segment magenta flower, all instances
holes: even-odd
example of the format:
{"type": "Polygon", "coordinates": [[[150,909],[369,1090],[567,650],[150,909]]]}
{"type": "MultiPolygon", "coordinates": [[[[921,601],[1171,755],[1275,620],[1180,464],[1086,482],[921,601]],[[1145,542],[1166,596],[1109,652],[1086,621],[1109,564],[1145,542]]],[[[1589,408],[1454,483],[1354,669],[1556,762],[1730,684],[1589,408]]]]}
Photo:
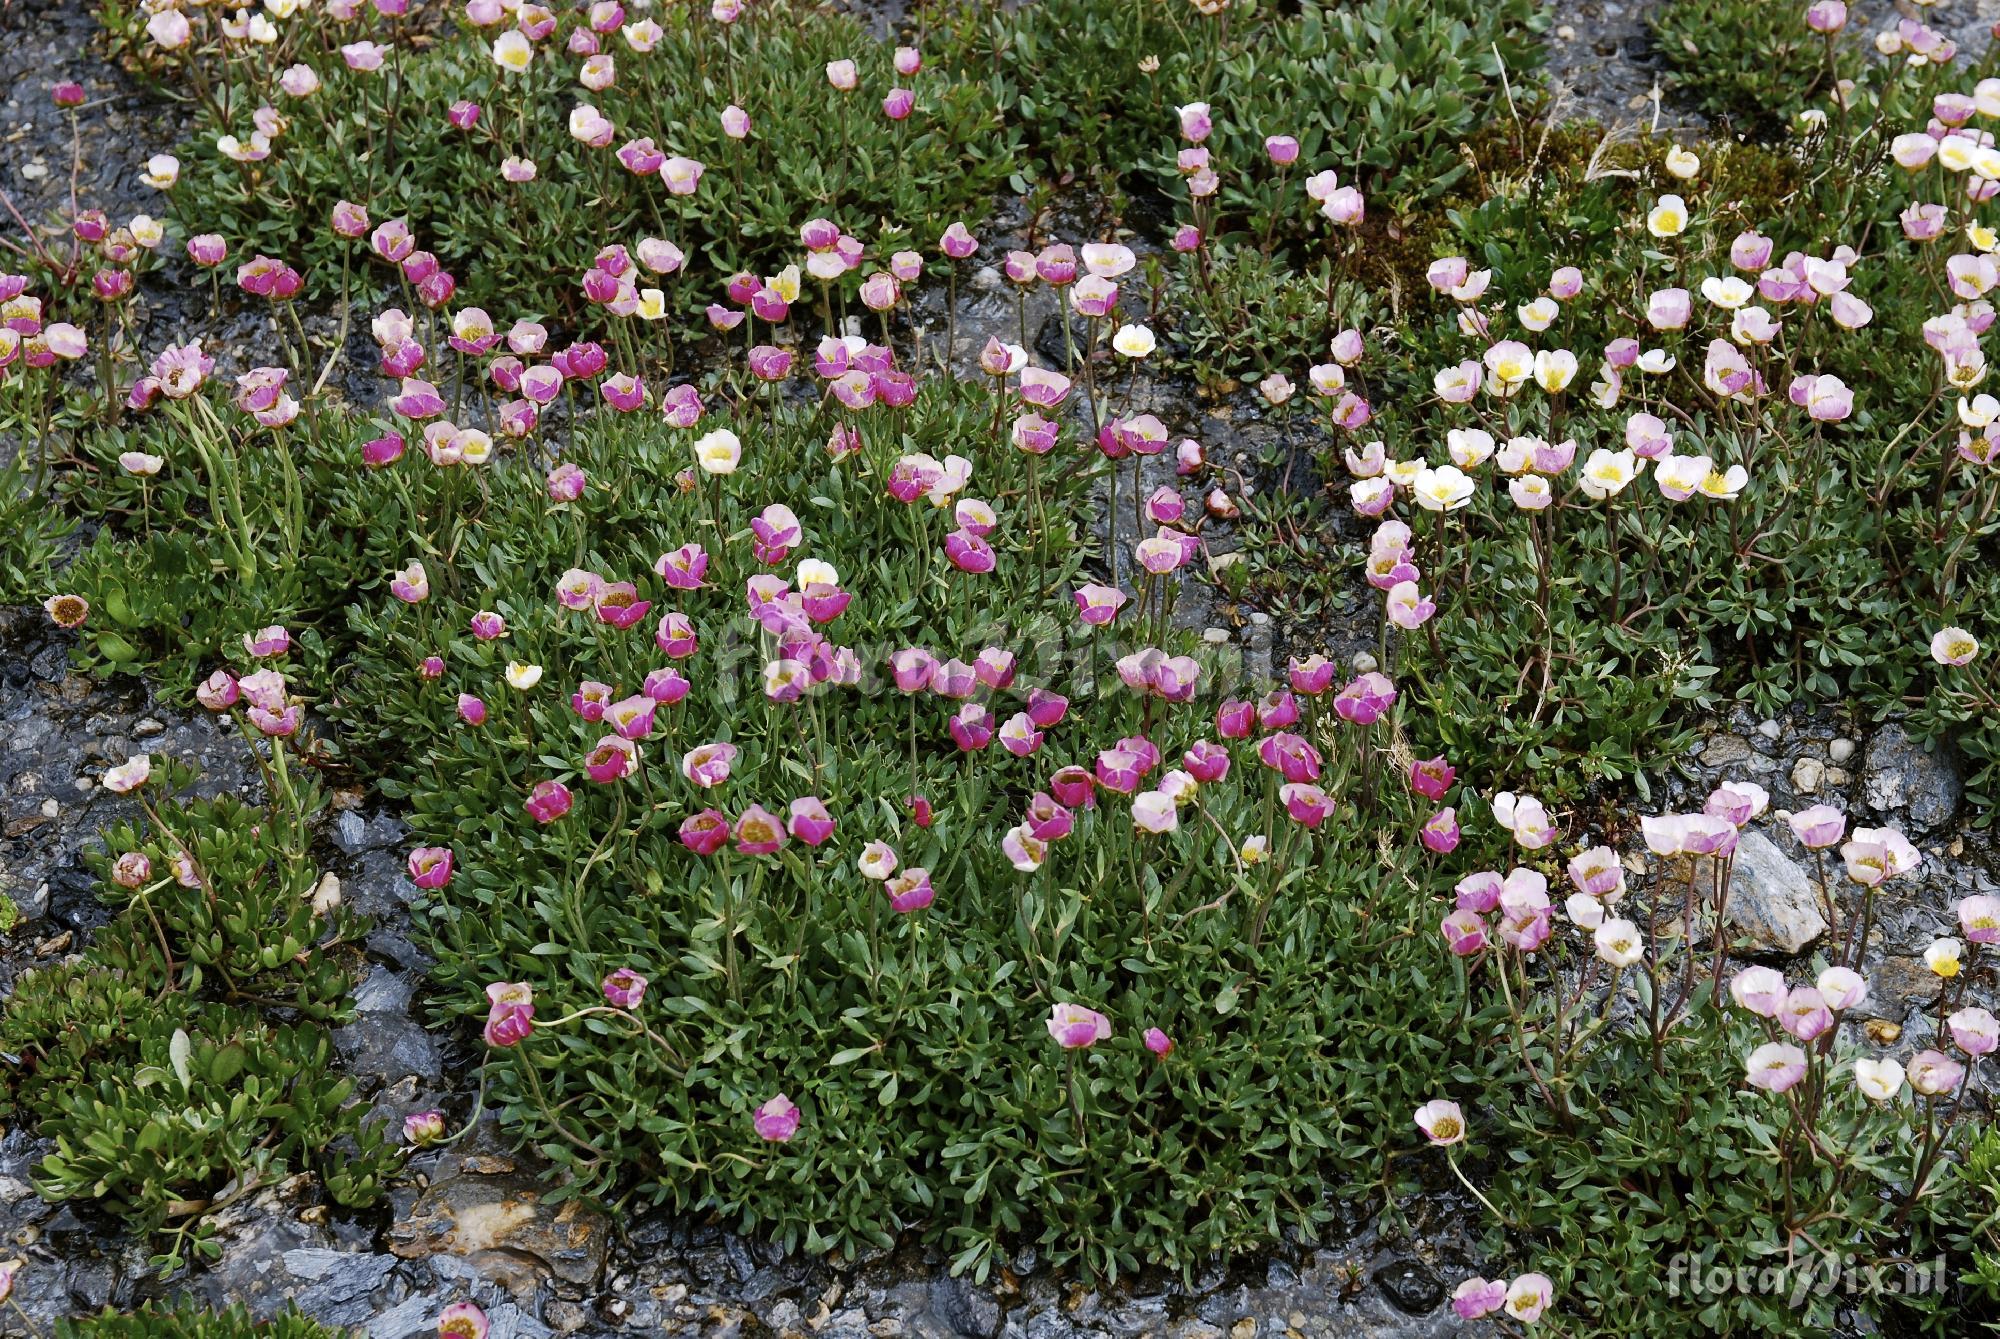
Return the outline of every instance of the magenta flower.
{"type": "Polygon", "coordinates": [[[532,986],[525,982],[495,982],[488,986],[486,992],[489,1002],[489,1016],[484,1029],[484,1038],[489,1047],[504,1048],[514,1046],[527,1039],[533,1030],[534,1008],[532,986]]]}
{"type": "Polygon", "coordinates": [[[1379,721],[1394,703],[1397,695],[1395,687],[1386,676],[1376,671],[1371,671],[1360,676],[1347,685],[1335,699],[1335,710],[1344,719],[1356,724],[1371,725],[1379,721]]]}
{"type": "MultiPolygon", "coordinates": [[[[1078,765],[1071,765],[1060,769],[1050,777],[1049,791],[1054,801],[1070,810],[1094,807],[1097,781],[1090,771],[1078,765]]],[[[1068,817],[1065,813],[1062,820],[1065,825],[1062,831],[1067,832],[1068,817]]]]}
{"type": "Polygon", "coordinates": [[[993,571],[997,561],[994,550],[986,540],[961,529],[946,535],[943,546],[946,557],[956,569],[971,574],[984,574],[993,571]]]}
{"type": "Polygon", "coordinates": [[[594,724],[602,721],[611,702],[615,699],[617,690],[611,685],[593,680],[583,680],[571,695],[571,707],[584,721],[594,724]]]}
{"type": "Polygon", "coordinates": [[[409,875],[417,887],[432,890],[444,887],[450,880],[453,870],[453,855],[448,847],[418,847],[411,852],[407,861],[409,875]]]}
{"type": "Polygon", "coordinates": [[[1411,792],[1433,801],[1442,800],[1455,781],[1455,770],[1442,755],[1431,759],[1417,761],[1411,764],[1408,780],[1411,792]]]}
{"type": "Polygon", "coordinates": [[[711,808],[699,812],[682,821],[678,831],[678,838],[686,848],[698,856],[706,857],[714,854],[726,844],[731,834],[731,824],[724,814],[711,808]]]}
{"type": "Polygon", "coordinates": [[[1315,785],[1303,783],[1292,783],[1280,787],[1279,798],[1293,820],[1310,829],[1316,829],[1332,811],[1332,802],[1325,792],[1315,785]]]}
{"type": "Polygon", "coordinates": [[[685,699],[691,690],[691,682],[675,668],[669,667],[649,672],[642,684],[641,691],[645,697],[662,706],[673,705],[685,699]]]}
{"type": "Polygon", "coordinates": [[[544,825],[551,823],[567,815],[572,806],[573,798],[568,788],[559,781],[550,778],[537,783],[529,795],[525,806],[529,815],[536,823],[544,825]]]}
{"type": "Polygon", "coordinates": [[[1147,1050],[1156,1056],[1163,1058],[1173,1051],[1175,1044],[1171,1037],[1158,1027],[1152,1027],[1145,1030],[1142,1036],[1142,1041],[1147,1050]]]}
{"type": "Polygon", "coordinates": [[[760,1138],[768,1142],[781,1143],[790,1141],[796,1134],[801,1118],[800,1110],[782,1093],[771,1098],[756,1108],[753,1114],[753,1127],[760,1138]]]}
{"type": "Polygon", "coordinates": [[[753,804],[739,816],[733,832],[738,853],[745,855],[762,855],[775,853],[784,845],[786,838],[783,825],[777,817],[760,804],[753,804]]]}
{"type": "Polygon", "coordinates": [[[1111,1036],[1111,1026],[1108,1019],[1102,1014],[1074,1003],[1058,1002],[1052,1008],[1045,1025],[1050,1035],[1064,1050],[1086,1048],[1111,1036]]]}
{"type": "Polygon", "coordinates": [[[1460,841],[1461,833],[1454,809],[1447,807],[1432,816],[1422,829],[1420,835],[1423,845],[1434,853],[1447,854],[1455,850],[1460,841]]]}
{"type": "Polygon", "coordinates": [[[809,847],[817,847],[826,841],[835,830],[835,821],[822,801],[815,797],[802,797],[793,800],[790,805],[788,828],[791,836],[809,847]]]}
{"type": "Polygon", "coordinates": [[[700,544],[690,543],[660,557],[653,568],[669,588],[679,590],[693,590],[702,588],[709,563],[709,556],[700,544]]]}
{"type": "Polygon", "coordinates": [[[460,717],[466,724],[476,727],[483,725],[489,714],[484,700],[475,695],[462,693],[457,697],[457,711],[460,717]]]}
{"type": "Polygon", "coordinates": [[[633,774],[638,766],[637,750],[633,742],[614,734],[601,737],[584,759],[585,772],[594,783],[605,784],[620,780],[633,774]]]}

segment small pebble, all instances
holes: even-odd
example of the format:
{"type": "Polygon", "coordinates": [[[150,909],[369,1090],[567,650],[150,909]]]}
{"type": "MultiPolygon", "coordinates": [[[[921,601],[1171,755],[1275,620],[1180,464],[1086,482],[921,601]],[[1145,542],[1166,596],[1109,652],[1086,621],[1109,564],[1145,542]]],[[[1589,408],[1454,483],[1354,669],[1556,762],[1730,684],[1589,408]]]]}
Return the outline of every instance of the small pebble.
{"type": "Polygon", "coordinates": [[[1841,736],[1831,741],[1828,750],[1829,757],[1833,763],[1845,763],[1855,752],[1857,745],[1853,740],[1841,736]]]}
{"type": "Polygon", "coordinates": [[[1358,673],[1365,674],[1375,671],[1378,666],[1378,661],[1374,654],[1367,651],[1359,651],[1354,654],[1351,661],[1353,669],[1358,673]]]}
{"type": "Polygon", "coordinates": [[[1781,728],[1778,722],[1774,720],[1765,720],[1758,725],[1757,732],[1765,738],[1771,740],[1777,740],[1781,733],[1781,728]]]}
{"type": "Polygon", "coordinates": [[[80,793],[88,793],[96,785],[92,778],[84,776],[76,778],[74,785],[76,790],[80,793]]]}
{"type": "Polygon", "coordinates": [[[60,810],[59,801],[52,797],[43,801],[40,807],[42,817],[52,819],[58,817],[60,810]]]}
{"type": "Polygon", "coordinates": [[[164,724],[156,719],[149,717],[138,720],[134,727],[134,735],[141,737],[148,737],[163,733],[165,729],[164,724]]]}
{"type": "Polygon", "coordinates": [[[1209,627],[1204,630],[1202,635],[1205,642],[1212,645],[1220,645],[1228,643],[1231,635],[1227,629],[1219,627],[1209,627]]]}
{"type": "Polygon", "coordinates": [[[1824,780],[1825,766],[1818,760],[1811,757],[1802,757],[1795,764],[1791,773],[1791,782],[1794,788],[1802,794],[1815,794],[1824,780]]]}
{"type": "Polygon", "coordinates": [[[1849,785],[1850,775],[1846,769],[1838,767],[1830,767],[1825,770],[1824,781],[1826,785],[1837,788],[1849,785]]]}

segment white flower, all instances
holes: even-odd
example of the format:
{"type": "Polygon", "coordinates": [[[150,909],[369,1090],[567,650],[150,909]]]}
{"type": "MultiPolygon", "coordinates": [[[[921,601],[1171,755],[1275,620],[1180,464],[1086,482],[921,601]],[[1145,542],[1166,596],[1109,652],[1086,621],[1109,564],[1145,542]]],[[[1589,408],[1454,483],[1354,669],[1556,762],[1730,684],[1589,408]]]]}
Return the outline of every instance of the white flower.
{"type": "Polygon", "coordinates": [[[1636,926],[1629,920],[1619,918],[1605,921],[1594,931],[1593,940],[1598,956],[1610,966],[1618,968],[1632,965],[1644,956],[1644,942],[1636,926]]]}
{"type": "Polygon", "coordinates": [[[1636,454],[1629,448],[1615,451],[1598,447],[1586,461],[1580,477],[1580,486],[1590,498],[1601,500],[1617,495],[1636,478],[1640,467],[1636,454]]]}
{"type": "Polygon", "coordinates": [[[1726,310],[1734,311],[1746,304],[1754,294],[1754,289],[1748,282],[1737,276],[1712,276],[1703,280],[1699,290],[1706,300],[1726,310]]]}
{"type": "Polygon", "coordinates": [[[1646,220],[1648,231],[1656,238],[1670,238],[1678,236],[1685,231],[1688,225],[1688,211],[1685,201],[1679,195],[1669,194],[1663,196],[1648,214],[1646,220]]]}
{"type": "Polygon", "coordinates": [[[492,45],[491,54],[493,61],[503,69],[518,72],[526,70],[533,59],[533,48],[526,36],[517,29],[509,29],[496,38],[492,45]]]}
{"type": "Polygon", "coordinates": [[[180,168],[179,161],[173,154],[155,154],[149,158],[140,179],[146,184],[157,189],[166,190],[175,185],[178,179],[180,168]]]}
{"type": "Polygon", "coordinates": [[[1475,490],[1475,482],[1455,465],[1446,465],[1433,470],[1427,466],[1419,471],[1412,484],[1414,496],[1423,509],[1439,512],[1461,509],[1469,502],[1475,490]]]}
{"type": "Polygon", "coordinates": [[[1880,1103],[1891,1101],[1899,1094],[1905,1078],[1904,1068],[1891,1060],[1862,1058],[1854,1061],[1854,1076],[1857,1087],[1870,1100],[1880,1103]]]}
{"type": "Polygon", "coordinates": [[[1157,342],[1154,334],[1146,325],[1128,324],[1120,327],[1113,336],[1112,345],[1115,351],[1128,358],[1142,358],[1154,351],[1157,342]]]}
{"type": "Polygon", "coordinates": [[[129,793],[146,783],[151,774],[150,757],[144,754],[133,757],[124,763],[108,768],[103,775],[102,783],[105,788],[119,794],[129,793]]]}
{"type": "Polygon", "coordinates": [[[698,465],[706,474],[722,476],[733,473],[740,463],[742,454],[740,438],[728,429],[717,429],[698,440],[694,447],[698,465]]]}

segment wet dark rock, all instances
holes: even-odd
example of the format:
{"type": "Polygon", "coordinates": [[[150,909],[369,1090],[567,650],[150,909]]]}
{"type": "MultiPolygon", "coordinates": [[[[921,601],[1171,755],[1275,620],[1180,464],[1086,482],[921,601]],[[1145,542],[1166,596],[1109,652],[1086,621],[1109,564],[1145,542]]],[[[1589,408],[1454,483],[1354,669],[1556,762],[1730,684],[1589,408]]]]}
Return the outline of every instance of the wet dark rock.
{"type": "Polygon", "coordinates": [[[1422,1315],[1430,1312],[1443,1303],[1446,1291],[1444,1284],[1433,1271],[1419,1261],[1399,1258],[1379,1266],[1372,1274],[1373,1280],[1393,1305],[1408,1315],[1422,1315]]]}
{"type": "Polygon", "coordinates": [[[1953,763],[1944,746],[1932,751],[1910,737],[1902,725],[1892,723],[1882,728],[1869,742],[1863,761],[1863,801],[1879,814],[1904,818],[1908,837],[1923,836],[1949,822],[1955,813],[1963,791],[1953,763]]]}

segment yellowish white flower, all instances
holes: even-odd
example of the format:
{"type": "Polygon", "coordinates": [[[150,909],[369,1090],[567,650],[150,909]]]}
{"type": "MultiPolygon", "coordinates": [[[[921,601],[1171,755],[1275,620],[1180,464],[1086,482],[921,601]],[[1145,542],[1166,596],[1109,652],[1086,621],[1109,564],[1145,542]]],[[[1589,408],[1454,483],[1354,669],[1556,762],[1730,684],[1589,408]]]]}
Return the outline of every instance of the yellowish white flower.
{"type": "Polygon", "coordinates": [[[1517,319],[1526,330],[1539,333],[1547,329],[1560,313],[1560,306],[1553,298],[1542,296],[1517,308],[1517,319]]]}
{"type": "Polygon", "coordinates": [[[1599,447],[1588,458],[1579,477],[1580,486],[1589,498],[1601,500],[1614,496],[1623,491],[1636,477],[1642,467],[1634,451],[1628,448],[1615,451],[1599,447]]]}
{"type": "Polygon", "coordinates": [[[1120,327],[1113,336],[1112,343],[1114,350],[1124,357],[1136,359],[1142,358],[1153,352],[1156,346],[1156,338],[1149,328],[1140,324],[1128,324],[1120,327]]]}
{"type": "Polygon", "coordinates": [[[533,58],[533,47],[527,37],[517,29],[509,29],[501,34],[494,40],[491,50],[491,59],[503,69],[514,72],[526,71],[533,58]]]}
{"type": "Polygon", "coordinates": [[[1669,194],[1661,197],[1647,216],[1647,229],[1654,237],[1663,239],[1679,236],[1687,229],[1689,218],[1686,202],[1679,195],[1669,194]]]}
{"type": "Polygon", "coordinates": [[[1924,952],[1924,960],[1929,970],[1938,977],[1945,979],[1956,977],[1960,972],[1963,946],[1957,938],[1940,938],[1932,943],[1924,952]]]}
{"type": "Polygon", "coordinates": [[[518,691],[527,691],[535,687],[542,678],[543,670],[540,665],[513,661],[509,661],[504,672],[507,683],[518,691]]]}
{"type": "Polygon", "coordinates": [[[740,463],[742,454],[741,440],[729,429],[717,429],[700,438],[695,444],[696,459],[700,468],[709,475],[723,476],[733,473],[740,463]]]}
{"type": "Polygon", "coordinates": [[[1738,276],[1711,276],[1701,282],[1700,291],[1704,299],[1726,310],[1734,311],[1744,306],[1754,294],[1754,287],[1738,276]]]}
{"type": "Polygon", "coordinates": [[[1414,479],[1411,491],[1422,509],[1440,512],[1460,509],[1469,503],[1476,486],[1473,480],[1453,464],[1433,469],[1425,468],[1414,479]]]}

